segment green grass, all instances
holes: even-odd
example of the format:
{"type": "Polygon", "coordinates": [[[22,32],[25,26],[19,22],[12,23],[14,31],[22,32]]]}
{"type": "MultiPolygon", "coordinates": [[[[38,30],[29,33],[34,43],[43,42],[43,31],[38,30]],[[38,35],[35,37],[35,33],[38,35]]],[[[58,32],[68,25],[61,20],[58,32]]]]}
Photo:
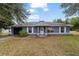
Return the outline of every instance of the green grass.
{"type": "Polygon", "coordinates": [[[79,57],[79,36],[78,35],[75,35],[71,36],[63,36],[63,40],[61,41],[63,49],[62,47],[63,51],[64,49],[65,55],[72,55],[70,56],[75,55],[73,56],[77,55],[76,56],[78,55],[79,57]]]}
{"type": "Polygon", "coordinates": [[[5,37],[9,35],[9,33],[4,33],[0,32],[0,38],[3,37],[5,37]]]}

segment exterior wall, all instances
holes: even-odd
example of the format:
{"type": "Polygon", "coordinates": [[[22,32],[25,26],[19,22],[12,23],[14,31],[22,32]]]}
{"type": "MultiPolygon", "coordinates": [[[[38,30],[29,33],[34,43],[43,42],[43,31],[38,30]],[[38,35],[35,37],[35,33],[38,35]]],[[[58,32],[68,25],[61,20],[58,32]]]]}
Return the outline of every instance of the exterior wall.
{"type": "Polygon", "coordinates": [[[25,27],[23,28],[21,29],[27,32],[27,27],[25,27]]]}
{"type": "Polygon", "coordinates": [[[19,35],[19,32],[23,29],[25,28],[21,27],[12,27],[11,29],[12,35],[19,35]]]}
{"type": "Polygon", "coordinates": [[[34,33],[37,33],[38,32],[37,29],[38,31],[37,27],[34,27],[34,33]]]}
{"type": "Polygon", "coordinates": [[[70,31],[70,27],[67,26],[66,28],[66,32],[69,33],[70,31]]]}
{"type": "MultiPolygon", "coordinates": [[[[64,32],[62,33],[61,30],[61,26],[52,26],[54,27],[50,27],[48,28],[52,28],[52,30],[54,31],[50,32],[47,31],[48,27],[45,27],[44,28],[44,34],[49,35],[49,34],[70,34],[70,27],[68,26],[64,27],[64,32]]],[[[32,34],[39,35],[40,33],[40,28],[42,27],[31,27],[31,33],[29,33],[29,27],[22,27],[23,31],[24,29],[28,34],[32,34]]],[[[14,31],[13,29],[12,32],[14,31]]],[[[16,30],[15,29],[15,31],[16,31],[16,30]]]]}
{"type": "Polygon", "coordinates": [[[32,27],[28,27],[28,33],[32,33],[32,27]]]}
{"type": "MultiPolygon", "coordinates": [[[[47,29],[48,27],[43,28],[45,29],[44,33],[51,34],[69,34],[70,30],[70,27],[64,27],[64,32],[61,32],[61,27],[60,25],[60,30],[58,26],[53,26],[55,27],[51,27],[53,31],[54,32],[48,32],[47,29]]],[[[40,29],[39,28],[41,27],[33,27],[33,33],[29,33],[31,34],[35,34],[40,33],[40,29]]]]}
{"type": "Polygon", "coordinates": [[[52,27],[47,27],[47,32],[45,33],[49,34],[52,34],[59,33],[59,27],[58,26],[54,26],[52,27]],[[51,29],[51,30],[50,31],[50,29],[51,29]]]}
{"type": "Polygon", "coordinates": [[[59,31],[59,27],[57,25],[56,27],[52,27],[54,32],[54,33],[58,33],[59,31]]]}

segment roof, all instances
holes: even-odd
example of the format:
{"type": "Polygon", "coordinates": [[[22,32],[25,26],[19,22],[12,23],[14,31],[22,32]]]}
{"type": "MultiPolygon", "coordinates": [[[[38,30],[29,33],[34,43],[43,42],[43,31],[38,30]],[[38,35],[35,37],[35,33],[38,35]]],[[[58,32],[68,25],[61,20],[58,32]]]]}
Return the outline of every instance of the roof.
{"type": "Polygon", "coordinates": [[[58,23],[48,22],[28,22],[25,24],[21,24],[13,25],[13,27],[21,27],[24,26],[22,27],[31,26],[73,26],[69,24],[58,23]]]}

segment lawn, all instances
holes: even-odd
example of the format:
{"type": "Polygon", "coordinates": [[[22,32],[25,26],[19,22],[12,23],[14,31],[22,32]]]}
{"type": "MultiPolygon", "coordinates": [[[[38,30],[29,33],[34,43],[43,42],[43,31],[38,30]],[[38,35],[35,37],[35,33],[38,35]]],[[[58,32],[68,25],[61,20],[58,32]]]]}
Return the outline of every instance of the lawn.
{"type": "Polygon", "coordinates": [[[67,36],[49,36],[41,38],[39,37],[32,37],[30,36],[22,38],[20,37],[9,37],[11,38],[8,38],[12,40],[8,40],[5,42],[0,44],[0,55],[12,55],[13,57],[13,55],[30,56],[28,55],[33,56],[54,56],[54,55],[56,56],[60,56],[61,55],[63,56],[68,55],[66,56],[71,55],[78,55],[79,57],[79,35],[71,35],[67,36]]]}
{"type": "Polygon", "coordinates": [[[11,34],[7,33],[4,33],[0,32],[0,38],[3,37],[9,36],[11,34]]]}

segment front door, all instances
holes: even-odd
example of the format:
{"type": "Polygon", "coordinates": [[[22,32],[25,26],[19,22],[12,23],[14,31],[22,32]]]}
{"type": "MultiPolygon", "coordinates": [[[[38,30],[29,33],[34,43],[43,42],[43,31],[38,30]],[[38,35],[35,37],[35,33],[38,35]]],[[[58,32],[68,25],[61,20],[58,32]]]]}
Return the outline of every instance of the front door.
{"type": "Polygon", "coordinates": [[[40,34],[43,35],[44,33],[44,27],[40,27],[40,34]]]}

